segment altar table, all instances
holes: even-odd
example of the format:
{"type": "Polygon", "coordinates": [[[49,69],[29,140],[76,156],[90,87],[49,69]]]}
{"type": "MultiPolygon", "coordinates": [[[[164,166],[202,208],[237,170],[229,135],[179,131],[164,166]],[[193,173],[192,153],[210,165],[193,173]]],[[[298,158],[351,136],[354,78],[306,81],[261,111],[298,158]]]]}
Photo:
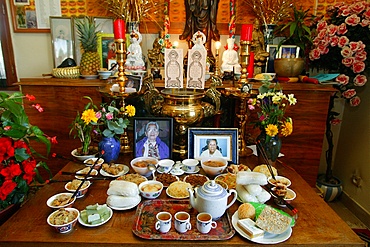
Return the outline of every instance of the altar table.
{"type": "MultiPolygon", "coordinates": [[[[47,199],[53,195],[64,191],[64,182],[47,184],[37,192],[22,208],[0,227],[0,246],[36,246],[40,247],[45,246],[131,246],[241,246],[262,246],[244,238],[236,232],[234,236],[228,240],[212,241],[200,241],[150,240],[142,239],[134,235],[132,230],[136,208],[125,211],[114,211],[113,216],[106,224],[93,228],[87,228],[77,223],[72,232],[65,234],[56,233],[53,228],[48,225],[46,219],[52,211],[46,204],[47,199]]],[[[291,188],[298,194],[292,204],[299,210],[296,224],[293,228],[292,236],[286,241],[276,245],[285,246],[365,246],[365,244],[351,229],[303,179],[290,167],[284,164],[278,164],[279,174],[288,177],[292,183],[291,188]]],[[[102,204],[106,202],[109,180],[94,180],[85,197],[76,200],[74,207],[81,211],[88,205],[97,203],[102,204]]],[[[75,172],[85,166],[74,162],[69,162],[61,171],[75,172]]],[[[237,200],[228,210],[231,217],[240,204],[237,200]]],[[[54,179],[65,180],[73,177],[57,174],[54,179]]],[[[168,199],[164,190],[159,199],[168,199]]]]}

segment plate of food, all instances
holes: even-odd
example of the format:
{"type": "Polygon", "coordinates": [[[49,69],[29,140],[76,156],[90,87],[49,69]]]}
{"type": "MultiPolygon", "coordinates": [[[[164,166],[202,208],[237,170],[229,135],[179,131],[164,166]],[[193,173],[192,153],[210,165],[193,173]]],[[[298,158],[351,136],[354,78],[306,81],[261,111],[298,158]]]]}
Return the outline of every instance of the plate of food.
{"type": "Polygon", "coordinates": [[[256,74],[254,78],[252,79],[259,81],[271,81],[275,78],[276,74],[277,73],[259,73],[261,74],[256,74]]]}
{"type": "Polygon", "coordinates": [[[188,188],[192,189],[192,185],[189,183],[188,183],[181,181],[178,181],[171,183],[166,190],[166,194],[170,197],[176,199],[184,199],[189,197],[189,193],[187,190],[188,188]]]}
{"type": "Polygon", "coordinates": [[[119,211],[122,211],[131,209],[137,206],[141,201],[141,196],[139,195],[131,197],[117,196],[108,196],[107,200],[107,204],[111,209],[119,211]]]}
{"type": "Polygon", "coordinates": [[[93,205],[88,205],[85,209],[81,211],[78,220],[81,225],[88,227],[96,227],[104,224],[109,221],[112,217],[114,211],[105,204],[102,205],[96,204],[93,205]]]}
{"type": "Polygon", "coordinates": [[[139,174],[135,174],[137,173],[133,174],[126,174],[122,176],[120,176],[116,179],[118,180],[122,180],[135,183],[135,184],[139,185],[139,184],[148,180],[147,178],[139,174]]]}
{"type": "Polygon", "coordinates": [[[184,177],[183,181],[189,183],[194,187],[199,186],[204,186],[202,185],[210,179],[206,176],[201,174],[191,174],[184,177]]]}
{"type": "Polygon", "coordinates": [[[156,174],[155,180],[160,182],[162,183],[164,187],[167,187],[172,183],[180,180],[179,179],[177,176],[167,173],[162,173],[157,175],[156,174]]]}
{"type": "Polygon", "coordinates": [[[127,174],[129,171],[129,167],[125,165],[121,164],[112,164],[104,163],[103,162],[102,167],[100,170],[100,174],[104,176],[111,177],[118,177],[127,174]]]}
{"type": "MultiPolygon", "coordinates": [[[[85,167],[85,168],[80,170],[76,172],[75,178],[80,179],[84,179],[85,175],[88,174],[88,173],[91,168],[92,167],[85,167]]],[[[98,175],[98,171],[96,169],[92,169],[92,171],[90,173],[91,176],[87,177],[87,179],[91,179],[93,175],[94,176],[98,175]]]]}
{"type": "Polygon", "coordinates": [[[290,216],[282,211],[271,207],[264,204],[254,203],[248,203],[251,207],[255,209],[255,218],[239,218],[239,209],[233,214],[232,219],[232,224],[237,232],[242,236],[253,242],[263,244],[275,244],[283,242],[290,238],[292,231],[292,226],[294,226],[294,219],[290,216]]]}

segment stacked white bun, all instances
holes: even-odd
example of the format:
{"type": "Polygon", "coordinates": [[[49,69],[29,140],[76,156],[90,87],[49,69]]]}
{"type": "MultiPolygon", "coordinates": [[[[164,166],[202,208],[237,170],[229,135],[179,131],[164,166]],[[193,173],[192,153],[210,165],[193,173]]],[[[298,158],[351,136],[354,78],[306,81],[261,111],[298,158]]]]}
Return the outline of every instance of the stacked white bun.
{"type": "Polygon", "coordinates": [[[261,187],[267,184],[267,178],[264,174],[257,172],[242,171],[237,173],[236,184],[237,182],[236,188],[239,198],[244,202],[253,202],[264,203],[269,200],[271,196],[266,190],[261,187]]]}
{"type": "Polygon", "coordinates": [[[135,183],[122,180],[114,180],[110,182],[109,187],[107,191],[108,196],[107,200],[107,204],[112,207],[119,208],[128,208],[137,205],[141,200],[141,196],[140,198],[138,187],[135,183]]]}

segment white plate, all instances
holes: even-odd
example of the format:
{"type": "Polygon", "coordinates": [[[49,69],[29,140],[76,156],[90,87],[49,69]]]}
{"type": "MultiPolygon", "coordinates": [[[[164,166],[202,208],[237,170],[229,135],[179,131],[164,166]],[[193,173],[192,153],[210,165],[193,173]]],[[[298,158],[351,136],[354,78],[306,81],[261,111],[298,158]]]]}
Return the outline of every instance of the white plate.
{"type": "MultiPolygon", "coordinates": [[[[84,178],[86,174],[82,174],[80,175],[75,175],[75,178],[79,179],[83,179],[84,178]]],[[[91,175],[98,175],[98,171],[95,169],[93,169],[90,174],[91,175]]],[[[77,171],[76,174],[80,174],[80,172],[84,169],[77,171]]],[[[92,177],[89,176],[87,179],[91,179],[92,177]]],[[[87,168],[90,169],[90,167],[87,168]]]]}
{"type": "Polygon", "coordinates": [[[98,75],[80,75],[82,78],[87,79],[96,79],[100,76],[98,75]]]}
{"type": "Polygon", "coordinates": [[[112,206],[107,203],[108,207],[109,207],[114,210],[120,211],[127,210],[131,209],[137,206],[141,201],[141,199],[139,200],[137,204],[126,207],[116,207],[112,206]]]}
{"type": "MultiPolygon", "coordinates": [[[[194,171],[188,171],[184,170],[185,173],[190,174],[194,174],[199,172],[200,170],[199,166],[196,166],[194,171]]],[[[183,167],[182,169],[184,169],[183,167]]]]}
{"type": "Polygon", "coordinates": [[[128,173],[129,171],[129,167],[125,165],[123,165],[124,167],[124,169],[116,175],[111,174],[103,170],[103,168],[100,169],[100,173],[102,176],[111,177],[117,177],[122,176],[128,173]]]}
{"type": "Polygon", "coordinates": [[[112,217],[113,213],[113,211],[109,206],[108,209],[110,213],[110,215],[107,220],[104,221],[98,224],[95,224],[93,225],[85,223],[81,218],[81,214],[78,218],[78,222],[82,225],[88,227],[97,227],[104,224],[109,221],[112,217]]]}
{"type": "Polygon", "coordinates": [[[292,232],[292,228],[290,226],[284,233],[280,234],[273,234],[265,232],[263,236],[251,239],[248,235],[243,232],[237,224],[238,219],[239,221],[238,213],[237,211],[233,214],[232,219],[232,224],[235,229],[240,235],[249,240],[256,243],[263,244],[275,244],[280,243],[286,241],[290,237],[292,232]]]}
{"type": "Polygon", "coordinates": [[[166,190],[167,197],[168,196],[174,199],[184,199],[189,198],[189,195],[185,197],[175,197],[169,194],[168,191],[168,187],[166,190]]]}

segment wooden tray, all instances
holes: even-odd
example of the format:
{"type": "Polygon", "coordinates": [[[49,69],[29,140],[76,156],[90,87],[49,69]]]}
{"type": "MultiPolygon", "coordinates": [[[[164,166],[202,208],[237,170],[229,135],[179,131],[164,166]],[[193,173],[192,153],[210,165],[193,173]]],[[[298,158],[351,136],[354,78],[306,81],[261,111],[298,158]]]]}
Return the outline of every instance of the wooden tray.
{"type": "Polygon", "coordinates": [[[142,238],[147,239],[170,240],[225,240],[230,238],[235,234],[235,230],[233,229],[228,211],[219,219],[215,221],[218,223],[216,228],[211,230],[208,234],[203,234],[198,231],[196,227],[196,215],[199,213],[189,204],[189,200],[165,200],[157,199],[155,200],[148,200],[141,203],[138,207],[136,212],[135,219],[132,230],[135,235],[142,238]],[[161,233],[155,229],[156,214],[161,211],[166,211],[171,213],[174,218],[175,212],[184,211],[189,213],[191,217],[191,221],[192,229],[184,233],[179,233],[175,230],[173,217],[172,220],[171,230],[167,233],[161,233]]]}

